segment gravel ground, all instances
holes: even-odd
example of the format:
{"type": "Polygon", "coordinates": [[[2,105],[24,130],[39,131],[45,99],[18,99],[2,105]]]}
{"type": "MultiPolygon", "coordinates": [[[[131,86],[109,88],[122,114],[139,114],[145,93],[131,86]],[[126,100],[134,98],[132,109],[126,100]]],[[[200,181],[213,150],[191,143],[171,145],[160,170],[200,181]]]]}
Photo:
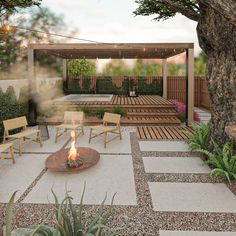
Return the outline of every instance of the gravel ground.
{"type": "MultiPolygon", "coordinates": [[[[236,214],[224,213],[194,213],[172,212],[155,212],[152,207],[151,195],[148,186],[148,181],[175,182],[196,182],[209,183],[213,181],[208,174],[149,174],[145,173],[144,168],[143,161],[141,157],[146,156],[189,156],[189,153],[157,152],[141,152],[139,146],[135,133],[131,133],[131,144],[134,170],[135,184],[137,196],[137,206],[114,206],[114,214],[110,219],[109,226],[114,227],[126,226],[121,235],[151,235],[159,236],[158,229],[167,230],[190,230],[213,231],[236,231],[236,214]]],[[[45,204],[29,204],[21,203],[30,190],[34,187],[37,182],[44,174],[46,170],[44,169],[21,196],[18,202],[15,206],[15,212],[14,227],[40,223],[47,219],[45,223],[52,226],[53,224],[53,216],[48,216],[50,211],[52,213],[52,206],[45,204]]],[[[85,221],[95,214],[98,209],[98,206],[84,206],[84,217],[85,221]]],[[[2,226],[5,209],[6,204],[0,204],[0,226],[2,226]]],[[[236,186],[235,182],[229,184],[226,182],[221,180],[217,182],[225,182],[231,191],[236,195],[236,186]]],[[[190,156],[201,156],[198,154],[194,153],[190,156]]]]}

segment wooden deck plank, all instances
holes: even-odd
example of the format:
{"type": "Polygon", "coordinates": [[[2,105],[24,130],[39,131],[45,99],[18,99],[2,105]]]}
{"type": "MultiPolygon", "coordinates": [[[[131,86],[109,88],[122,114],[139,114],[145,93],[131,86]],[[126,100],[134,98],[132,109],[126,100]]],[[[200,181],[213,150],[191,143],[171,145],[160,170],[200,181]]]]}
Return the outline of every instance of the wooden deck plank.
{"type": "Polygon", "coordinates": [[[137,127],[137,131],[136,131],[138,135],[142,132],[142,139],[151,140],[186,140],[188,137],[184,134],[181,132],[184,130],[190,130],[188,131],[192,132],[194,131],[189,127],[155,127],[149,126],[151,127],[147,127],[141,126],[143,127],[137,127]]]}

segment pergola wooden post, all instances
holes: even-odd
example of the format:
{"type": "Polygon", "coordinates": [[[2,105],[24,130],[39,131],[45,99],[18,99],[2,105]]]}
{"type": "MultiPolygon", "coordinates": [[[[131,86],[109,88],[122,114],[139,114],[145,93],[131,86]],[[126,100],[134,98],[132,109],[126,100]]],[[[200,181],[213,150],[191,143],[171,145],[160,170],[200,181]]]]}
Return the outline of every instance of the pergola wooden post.
{"type": "Polygon", "coordinates": [[[67,79],[67,59],[63,59],[62,62],[63,66],[62,64],[63,69],[62,67],[63,71],[63,82],[65,83],[67,79]]]}
{"type": "Polygon", "coordinates": [[[187,99],[186,104],[187,122],[188,125],[191,125],[194,121],[194,50],[193,48],[189,48],[186,52],[187,66],[187,77],[186,82],[187,80],[186,92],[187,94],[186,99],[187,99]]]}
{"type": "Polygon", "coordinates": [[[167,66],[167,58],[166,58],[162,60],[162,69],[163,85],[163,98],[167,99],[167,77],[168,73],[167,66]]]}
{"type": "Polygon", "coordinates": [[[29,88],[29,94],[31,95],[35,93],[36,91],[36,82],[35,75],[34,58],[34,49],[30,48],[28,48],[28,72],[29,88]]]}
{"type": "Polygon", "coordinates": [[[29,81],[28,90],[29,95],[28,106],[29,110],[28,115],[28,124],[31,125],[36,125],[37,113],[36,103],[34,99],[34,95],[36,94],[37,88],[37,82],[35,76],[34,57],[35,50],[31,48],[28,48],[28,83],[29,81]]]}

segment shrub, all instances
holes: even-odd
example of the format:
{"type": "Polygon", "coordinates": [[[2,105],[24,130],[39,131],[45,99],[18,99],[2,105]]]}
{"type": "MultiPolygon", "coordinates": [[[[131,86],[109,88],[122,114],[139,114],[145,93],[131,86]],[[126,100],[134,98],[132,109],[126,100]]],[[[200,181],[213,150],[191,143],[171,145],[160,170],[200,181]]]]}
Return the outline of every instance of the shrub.
{"type": "Polygon", "coordinates": [[[162,96],[163,92],[162,80],[160,81],[156,79],[153,79],[151,84],[148,84],[145,77],[139,77],[138,80],[138,94],[143,95],[148,95],[146,94],[153,95],[158,95],[162,96]]]}
{"type": "Polygon", "coordinates": [[[81,108],[78,110],[85,112],[83,113],[87,116],[92,116],[93,115],[93,111],[87,106],[85,106],[81,108]]]}
{"type": "Polygon", "coordinates": [[[104,78],[97,78],[96,83],[96,90],[98,94],[115,94],[119,91],[119,87],[118,89],[114,83],[113,85],[112,78],[113,77],[106,77],[104,78]]]}
{"type": "Polygon", "coordinates": [[[206,163],[207,163],[214,168],[211,173],[211,176],[215,179],[222,177],[226,178],[229,182],[232,180],[236,180],[236,154],[233,148],[233,144],[231,142],[227,142],[222,149],[216,142],[212,141],[214,148],[213,152],[209,152],[208,150],[203,149],[199,150],[199,151],[207,156],[207,158],[206,163]]]}
{"type": "MultiPolygon", "coordinates": [[[[90,220],[90,222],[84,222],[82,213],[83,209],[83,199],[85,190],[85,186],[83,192],[81,199],[80,206],[78,212],[72,202],[73,198],[67,192],[63,200],[60,204],[55,193],[51,190],[55,200],[54,206],[55,224],[55,228],[42,225],[44,224],[39,225],[29,226],[26,228],[19,228],[14,231],[15,235],[22,235],[23,232],[28,232],[28,235],[33,235],[37,233],[37,235],[42,236],[46,235],[51,236],[99,236],[103,234],[105,228],[108,233],[107,235],[118,235],[118,232],[124,228],[112,229],[108,226],[107,226],[109,218],[113,212],[113,206],[114,195],[112,199],[111,205],[107,211],[104,210],[104,205],[106,198],[105,198],[100,206],[98,211],[95,217],[90,220]]],[[[6,210],[6,214],[3,228],[4,236],[11,236],[11,227],[13,215],[13,211],[14,199],[16,191],[12,196],[7,205],[6,210]]]]}
{"type": "Polygon", "coordinates": [[[102,119],[105,113],[106,112],[108,111],[103,108],[101,108],[99,109],[94,111],[94,114],[97,118],[102,119]]]}
{"type": "Polygon", "coordinates": [[[113,113],[122,115],[120,116],[122,117],[126,116],[127,112],[125,108],[117,106],[118,107],[113,107],[112,112],[113,113]]]}
{"type": "Polygon", "coordinates": [[[45,108],[41,109],[38,113],[38,116],[42,118],[49,118],[56,114],[57,108],[55,107],[47,107],[49,108],[45,108]]]}
{"type": "MultiPolygon", "coordinates": [[[[180,102],[176,100],[170,100],[171,102],[174,106],[178,114],[177,117],[182,121],[180,122],[185,122],[186,120],[186,105],[182,102],[180,102]]],[[[200,122],[200,119],[198,113],[194,111],[194,121],[199,122],[200,122]]]]}
{"type": "Polygon", "coordinates": [[[17,100],[13,86],[9,86],[6,92],[4,94],[0,87],[0,142],[1,142],[3,135],[3,130],[4,132],[2,121],[4,120],[13,118],[21,116],[27,116],[28,112],[28,95],[26,92],[27,89],[23,87],[20,92],[20,95],[19,100],[17,100]]]}
{"type": "Polygon", "coordinates": [[[189,138],[185,141],[188,143],[189,147],[192,151],[196,151],[204,149],[204,150],[207,149],[206,145],[208,140],[209,134],[209,126],[204,123],[200,123],[200,125],[198,125],[192,124],[191,127],[193,128],[194,132],[192,133],[189,131],[183,131],[184,133],[188,135],[189,138]]]}

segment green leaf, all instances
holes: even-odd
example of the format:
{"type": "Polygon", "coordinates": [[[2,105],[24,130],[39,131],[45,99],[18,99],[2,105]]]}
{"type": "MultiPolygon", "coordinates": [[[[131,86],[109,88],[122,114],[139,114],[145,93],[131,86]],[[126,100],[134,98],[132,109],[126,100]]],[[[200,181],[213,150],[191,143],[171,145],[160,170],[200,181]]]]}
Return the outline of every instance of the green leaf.
{"type": "Polygon", "coordinates": [[[14,202],[15,196],[17,192],[16,190],[11,197],[8,203],[7,202],[6,211],[6,215],[4,221],[3,228],[3,232],[4,236],[11,236],[12,225],[13,213],[14,202]]]}

